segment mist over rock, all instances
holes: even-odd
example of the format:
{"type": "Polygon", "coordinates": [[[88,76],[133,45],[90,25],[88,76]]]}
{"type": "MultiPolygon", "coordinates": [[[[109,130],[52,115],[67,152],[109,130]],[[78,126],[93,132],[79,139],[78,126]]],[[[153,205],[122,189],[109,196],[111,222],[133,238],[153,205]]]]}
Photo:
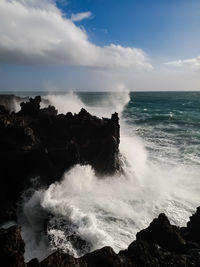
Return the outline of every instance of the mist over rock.
{"type": "Polygon", "coordinates": [[[30,98],[28,102],[22,102],[20,111],[16,113],[7,112],[6,108],[0,107],[0,144],[1,148],[0,157],[1,164],[0,166],[1,176],[0,199],[1,203],[0,222],[15,218],[13,211],[22,191],[29,183],[31,177],[40,177],[42,185],[49,185],[55,181],[59,181],[65,171],[68,170],[76,164],[90,164],[98,176],[107,175],[111,175],[121,170],[119,155],[120,130],[118,114],[113,114],[110,119],[106,118],[101,119],[88,113],[84,108],[77,114],[70,113],[57,115],[57,109],[50,105],[45,108],[40,108],[41,98],[39,95],[34,98],[30,98]]]}
{"type": "Polygon", "coordinates": [[[13,94],[3,94],[1,95],[0,96],[0,105],[5,107],[4,108],[9,112],[14,112],[16,109],[16,105],[21,102],[26,101],[28,101],[28,97],[22,97],[16,96],[13,94]]]}

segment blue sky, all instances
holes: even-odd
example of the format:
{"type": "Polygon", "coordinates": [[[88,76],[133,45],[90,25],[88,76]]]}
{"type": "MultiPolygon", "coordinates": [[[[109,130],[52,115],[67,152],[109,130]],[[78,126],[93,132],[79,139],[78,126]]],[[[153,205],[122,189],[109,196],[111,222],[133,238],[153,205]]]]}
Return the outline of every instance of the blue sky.
{"type": "Polygon", "coordinates": [[[132,46],[141,48],[149,54],[154,55],[159,58],[177,59],[177,56],[184,58],[194,57],[199,53],[200,47],[200,0],[76,0],[70,2],[67,6],[57,3],[59,7],[63,9],[66,13],[71,12],[75,13],[87,11],[91,11],[94,17],[92,19],[81,21],[79,25],[84,25],[92,41],[99,45],[105,45],[111,43],[117,43],[126,46],[132,46]]]}
{"type": "Polygon", "coordinates": [[[111,90],[123,86],[131,90],[200,90],[200,0],[90,0],[60,0],[56,1],[50,0],[0,0],[0,90],[99,90],[111,90]]]}

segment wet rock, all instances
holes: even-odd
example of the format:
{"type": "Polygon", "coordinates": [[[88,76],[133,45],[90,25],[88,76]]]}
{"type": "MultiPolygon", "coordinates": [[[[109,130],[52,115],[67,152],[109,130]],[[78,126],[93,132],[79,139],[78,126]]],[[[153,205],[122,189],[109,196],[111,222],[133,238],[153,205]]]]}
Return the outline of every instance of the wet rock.
{"type": "Polygon", "coordinates": [[[78,256],[83,255],[88,252],[91,251],[92,244],[82,238],[79,233],[77,225],[73,224],[72,222],[68,221],[60,216],[54,216],[49,214],[48,218],[45,222],[44,229],[50,244],[52,248],[61,247],[64,252],[69,254],[73,256],[78,256]],[[61,236],[56,235],[54,234],[58,232],[59,232],[61,236]],[[65,245],[68,244],[67,246],[65,245]]]}

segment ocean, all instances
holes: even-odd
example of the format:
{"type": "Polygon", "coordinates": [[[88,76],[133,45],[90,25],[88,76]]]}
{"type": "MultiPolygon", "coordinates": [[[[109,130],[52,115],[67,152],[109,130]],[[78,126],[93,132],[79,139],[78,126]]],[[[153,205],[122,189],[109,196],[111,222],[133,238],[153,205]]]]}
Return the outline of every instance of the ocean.
{"type": "MultiPolygon", "coordinates": [[[[25,192],[19,205],[19,222],[22,226],[22,236],[26,243],[25,257],[27,261],[34,257],[43,259],[55,249],[59,249],[68,252],[77,257],[104,246],[112,246],[116,252],[127,247],[135,238],[136,233],[147,226],[159,213],[164,212],[173,224],[184,226],[200,202],[200,92],[132,92],[124,91],[116,93],[106,92],[97,93],[93,92],[65,93],[32,93],[32,95],[40,94],[58,109],[59,113],[65,113],[69,111],[76,113],[83,107],[92,114],[101,117],[110,117],[112,113],[118,112],[120,117],[120,150],[124,173],[109,177],[98,178],[90,166],[82,166],[78,165],[64,174],[61,183],[52,184],[49,188],[35,188],[34,183],[37,183],[37,177],[33,180],[33,187],[29,189],[29,193],[25,192]],[[49,242],[43,232],[44,219],[47,214],[51,214],[47,231],[49,242]],[[84,245],[80,248],[70,241],[71,234],[84,241],[84,245]]],[[[16,95],[25,95],[25,93],[15,92],[16,95]]],[[[16,109],[20,108],[16,102],[16,109]]]]}

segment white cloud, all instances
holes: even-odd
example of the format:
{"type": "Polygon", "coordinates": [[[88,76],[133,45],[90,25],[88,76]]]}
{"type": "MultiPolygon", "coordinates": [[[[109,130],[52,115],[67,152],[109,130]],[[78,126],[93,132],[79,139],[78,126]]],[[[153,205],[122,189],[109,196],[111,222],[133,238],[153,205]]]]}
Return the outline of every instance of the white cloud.
{"type": "Polygon", "coordinates": [[[190,59],[180,60],[173,61],[165,63],[167,65],[168,65],[181,68],[190,69],[200,69],[200,56],[198,56],[198,57],[190,59]]]}
{"type": "Polygon", "coordinates": [[[89,12],[84,12],[73,14],[71,16],[71,21],[75,21],[73,22],[84,20],[82,19],[87,19],[92,17],[92,13],[88,11],[89,12]]]}
{"type": "MultiPolygon", "coordinates": [[[[143,69],[148,70],[152,68],[145,53],[140,49],[128,47],[123,47],[119,45],[112,44],[104,47],[97,46],[89,41],[87,33],[81,28],[75,25],[73,21],[66,18],[56,6],[53,0],[0,0],[0,62],[3,63],[52,65],[80,66],[100,68],[122,68],[143,69]]],[[[75,21],[84,17],[89,16],[89,13],[80,13],[75,15],[75,21]]]]}

